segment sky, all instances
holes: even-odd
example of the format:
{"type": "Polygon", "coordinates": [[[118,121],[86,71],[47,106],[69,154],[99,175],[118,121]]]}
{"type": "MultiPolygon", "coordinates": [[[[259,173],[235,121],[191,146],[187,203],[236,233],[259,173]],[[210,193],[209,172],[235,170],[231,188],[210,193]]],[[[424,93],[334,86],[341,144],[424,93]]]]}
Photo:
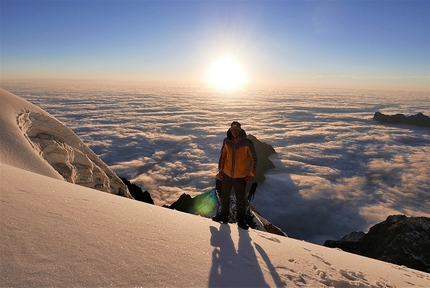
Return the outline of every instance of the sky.
{"type": "Polygon", "coordinates": [[[172,210],[99,191],[64,181],[60,175],[52,173],[51,165],[42,159],[35,147],[31,146],[16,122],[18,114],[25,109],[42,117],[29,117],[29,126],[43,134],[46,141],[55,139],[86,156],[92,158],[69,129],[40,109],[16,96],[1,89],[0,130],[5,137],[0,137],[0,203],[1,207],[0,228],[0,286],[5,287],[137,287],[357,287],[429,287],[430,274],[423,272],[302,241],[252,229],[248,230],[239,229],[236,224],[220,224],[209,219],[172,210]],[[32,166],[36,159],[40,165],[32,166]]]}
{"type": "MultiPolygon", "coordinates": [[[[259,87],[297,87],[352,88],[407,90],[429,90],[430,5],[429,1],[17,1],[1,1],[1,73],[2,81],[21,79],[37,79],[133,81],[166,85],[203,85],[214,84],[208,80],[212,65],[224,57],[231,57],[241,69],[242,80],[236,88],[259,87]]],[[[225,74],[232,70],[231,65],[223,68],[221,74],[225,74]]]]}

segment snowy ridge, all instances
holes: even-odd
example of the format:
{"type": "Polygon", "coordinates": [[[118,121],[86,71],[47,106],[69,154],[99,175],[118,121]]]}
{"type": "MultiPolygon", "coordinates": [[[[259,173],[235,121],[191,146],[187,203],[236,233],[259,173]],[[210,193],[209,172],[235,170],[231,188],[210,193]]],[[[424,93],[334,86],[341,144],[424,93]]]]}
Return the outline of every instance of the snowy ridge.
{"type": "Polygon", "coordinates": [[[11,165],[22,169],[58,179],[64,179],[52,166],[39,155],[35,149],[33,149],[17,125],[17,116],[24,110],[29,110],[43,114],[48,114],[38,107],[0,88],[0,101],[1,105],[0,122],[0,158],[2,163],[11,165]]]}
{"type": "Polygon", "coordinates": [[[128,191],[127,187],[111,169],[77,136],[68,128],[48,113],[36,106],[6,91],[1,89],[2,114],[0,119],[2,140],[0,144],[2,163],[9,164],[37,173],[56,178],[64,178],[66,181],[102,191],[132,198],[128,191]],[[18,149],[21,153],[14,153],[12,147],[18,149]]]}
{"type": "MultiPolygon", "coordinates": [[[[50,135],[47,140],[67,150],[66,146],[53,136],[57,135],[55,124],[42,117],[39,122],[31,119],[44,114],[42,110],[28,109],[28,103],[9,93],[9,97],[2,98],[1,115],[2,124],[0,176],[1,189],[0,198],[0,287],[226,287],[430,287],[430,274],[302,241],[254,230],[244,231],[235,225],[219,224],[208,219],[117,196],[69,183],[51,173],[46,164],[33,157],[36,153],[17,126],[16,119],[20,115],[20,124],[33,146],[56,159],[66,159],[70,162],[79,164],[84,160],[74,161],[71,153],[63,158],[45,148],[45,138],[33,141],[35,135],[50,135]],[[32,165],[26,165],[20,155],[28,155],[32,165]],[[40,163],[44,176],[34,163],[40,163]],[[15,143],[3,135],[14,136],[15,143]],[[33,115],[27,111],[40,112],[33,115]]],[[[77,148],[73,134],[61,134],[62,138],[70,147],[77,148]]],[[[85,149],[77,149],[91,160],[91,155],[85,154],[85,149]]]]}
{"type": "Polygon", "coordinates": [[[83,186],[127,197],[130,197],[127,187],[111,169],[69,129],[52,117],[35,112],[26,111],[17,116],[17,121],[19,128],[23,131],[26,138],[34,149],[59,173],[69,182],[83,186]]]}

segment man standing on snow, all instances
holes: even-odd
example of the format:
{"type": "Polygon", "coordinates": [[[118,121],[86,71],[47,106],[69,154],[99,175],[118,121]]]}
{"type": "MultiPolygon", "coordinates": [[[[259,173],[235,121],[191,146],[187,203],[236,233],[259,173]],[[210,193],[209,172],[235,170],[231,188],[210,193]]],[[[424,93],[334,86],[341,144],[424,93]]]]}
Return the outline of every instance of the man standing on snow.
{"type": "Polygon", "coordinates": [[[214,221],[228,223],[230,200],[230,195],[232,188],[234,188],[236,199],[238,226],[244,229],[249,229],[246,220],[246,183],[252,181],[254,175],[257,162],[257,157],[253,142],[246,137],[246,132],[242,130],[239,122],[233,121],[227,133],[227,138],[224,139],[219,160],[219,166],[218,179],[222,181],[221,191],[218,191],[221,201],[221,213],[213,218],[214,221]]]}

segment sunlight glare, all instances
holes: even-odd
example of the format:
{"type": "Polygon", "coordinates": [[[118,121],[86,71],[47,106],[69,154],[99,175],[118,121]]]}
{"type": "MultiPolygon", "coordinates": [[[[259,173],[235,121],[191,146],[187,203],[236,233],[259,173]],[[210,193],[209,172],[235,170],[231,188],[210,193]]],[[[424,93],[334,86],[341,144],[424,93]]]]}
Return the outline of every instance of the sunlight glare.
{"type": "Polygon", "coordinates": [[[230,91],[231,90],[240,89],[243,84],[244,80],[244,72],[242,66],[233,58],[229,56],[224,56],[214,61],[211,66],[209,71],[208,80],[213,87],[217,89],[226,90],[230,91]]]}

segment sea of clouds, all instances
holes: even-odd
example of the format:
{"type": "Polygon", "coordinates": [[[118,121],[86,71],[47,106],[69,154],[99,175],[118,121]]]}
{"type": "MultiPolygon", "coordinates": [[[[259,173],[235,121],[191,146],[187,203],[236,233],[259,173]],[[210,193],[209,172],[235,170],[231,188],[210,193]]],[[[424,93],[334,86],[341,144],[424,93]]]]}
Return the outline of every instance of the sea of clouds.
{"type": "Polygon", "coordinates": [[[425,92],[347,90],[257,90],[228,93],[199,88],[179,87],[148,87],[136,85],[92,84],[75,83],[59,84],[14,83],[2,84],[3,88],[45,109],[71,129],[106,163],[120,176],[125,177],[149,192],[157,205],[170,204],[178,199],[183,192],[193,196],[213,188],[221,145],[230,123],[234,120],[241,122],[246,132],[273,146],[277,153],[271,159],[276,167],[267,174],[264,182],[260,183],[253,204],[260,213],[292,237],[320,244],[329,239],[339,239],[347,233],[357,230],[366,231],[373,225],[393,214],[430,217],[430,128],[396,125],[383,125],[372,120],[374,112],[389,114],[401,113],[408,116],[420,112],[430,116],[430,96],[425,92]]]}

